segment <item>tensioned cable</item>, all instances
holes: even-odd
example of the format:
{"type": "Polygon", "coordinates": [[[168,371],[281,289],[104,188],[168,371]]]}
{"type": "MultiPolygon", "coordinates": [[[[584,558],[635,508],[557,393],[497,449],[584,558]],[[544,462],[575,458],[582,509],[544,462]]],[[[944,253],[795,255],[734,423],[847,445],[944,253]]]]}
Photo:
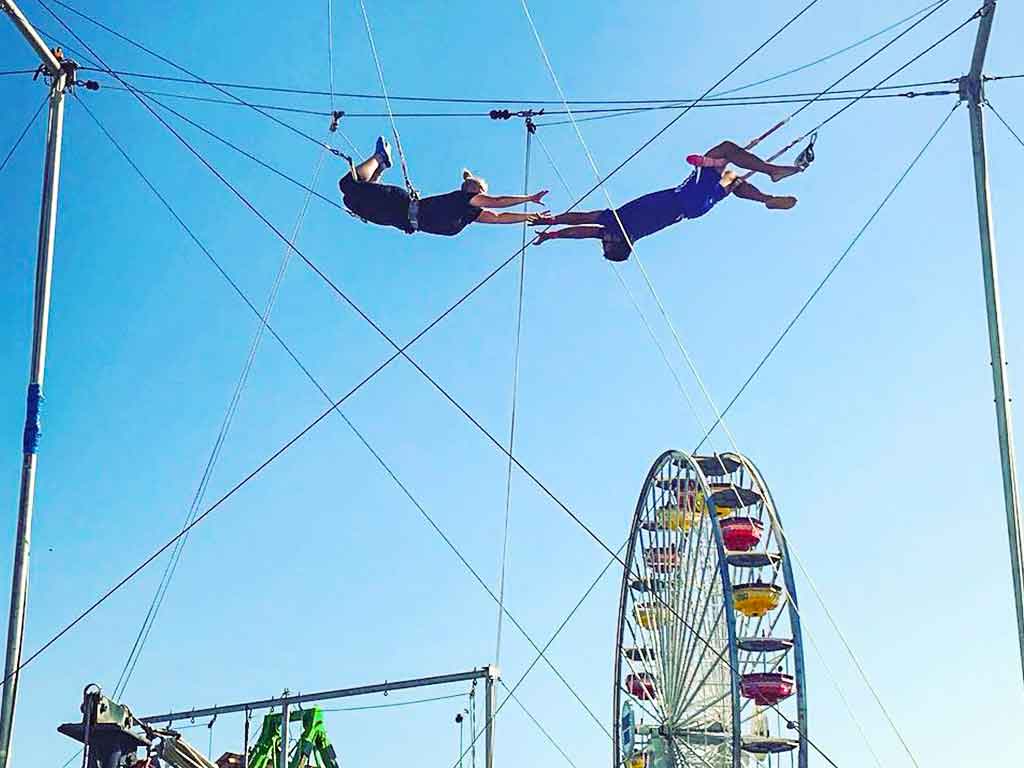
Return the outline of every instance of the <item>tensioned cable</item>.
{"type": "Polygon", "coordinates": [[[282,171],[231,141],[225,138],[173,108],[151,96],[146,96],[146,98],[166,111],[174,115],[181,120],[268,170],[298,187],[310,193],[315,197],[339,210],[344,211],[344,207],[335,200],[325,196],[294,177],[282,171]]]}
{"type": "MultiPolygon", "coordinates": [[[[566,96],[535,23],[526,0],[519,1],[548,72],[570,118],[573,122],[578,139],[608,204],[608,208],[613,214],[619,228],[622,232],[653,298],[675,342],[677,347],[704,396],[714,410],[714,403],[700,374],[681,338],[637,253],[634,250],[635,246],[620,218],[618,211],[605,184],[596,161],[575,119],[572,108],[566,101],[566,96]]],[[[723,423],[721,428],[732,438],[727,426],[723,423]]]]}
{"type": "MultiPolygon", "coordinates": [[[[550,496],[550,492],[548,492],[549,494],[550,496]]],[[[29,660],[31,660],[30,658],[29,660]]],[[[527,472],[527,474],[528,474],[528,473],[527,472]]]]}
{"type": "Polygon", "coordinates": [[[336,109],[335,96],[334,60],[333,53],[334,45],[333,22],[333,13],[332,0],[327,0],[328,56],[328,65],[330,89],[330,105],[332,116],[336,109]]]}
{"type": "MultiPolygon", "coordinates": [[[[823,277],[800,308],[762,358],[728,405],[723,414],[731,407],[772,355],[852,250],[932,144],[959,106],[959,101],[946,115],[932,134],[850,242],[823,277]]],[[[827,606],[815,583],[800,560],[788,536],[786,536],[787,543],[803,574],[822,607],[825,614],[854,663],[862,680],[868,689],[914,765],[918,765],[917,761],[882,701],[877,691],[868,678],[863,668],[827,606]]],[[[710,433],[709,431],[693,452],[697,452],[710,433]]]]}
{"type": "MultiPolygon", "coordinates": [[[[561,745],[557,741],[523,703],[519,697],[511,693],[506,698],[512,698],[524,713],[538,729],[550,744],[553,746],[572,768],[578,768],[576,764],[569,756],[561,745]]],[[[500,680],[501,685],[508,690],[507,684],[500,680]]],[[[465,753],[460,754],[460,760],[465,757],[465,753]]],[[[492,722],[495,716],[492,715],[492,722]]]]}
{"type": "MultiPolygon", "coordinates": [[[[56,4],[70,11],[123,41],[141,50],[236,101],[249,107],[290,131],[321,147],[326,148],[335,154],[340,155],[340,151],[255,105],[249,103],[235,94],[206,80],[200,76],[157,52],[142,45],[91,17],[73,8],[60,0],[51,0],[56,4]]],[[[84,47],[91,50],[53,11],[46,0],[38,0],[39,4],[65,28],[84,47]]],[[[101,66],[103,70],[112,75],[126,87],[130,85],[119,76],[92,52],[92,57],[98,60],[95,63],[101,66]]],[[[339,128],[339,132],[354,152],[358,150],[345,133],[339,128]]]]}
{"type": "MultiPolygon", "coordinates": [[[[573,110],[578,114],[605,114],[616,116],[653,111],[682,109],[691,99],[682,98],[674,100],[637,101],[638,106],[619,106],[613,101],[586,102],[595,106],[591,108],[573,110]]],[[[819,95],[822,91],[748,95],[710,96],[702,100],[696,107],[727,106],[739,106],[745,103],[753,105],[784,103],[802,103],[799,98],[819,95]]],[[[221,99],[187,93],[160,91],[138,88],[143,93],[167,96],[207,103],[260,108],[322,117],[332,115],[327,111],[286,105],[257,102],[240,102],[234,99],[221,99]]],[[[490,111],[396,112],[395,117],[434,117],[438,116],[467,117],[491,117],[490,111]]],[[[951,78],[880,87],[874,90],[892,90],[957,83],[957,78],[951,78]]],[[[357,112],[345,111],[345,117],[387,117],[387,112],[357,112]]],[[[831,94],[856,94],[870,89],[866,88],[832,89],[831,94]]],[[[516,105],[522,102],[507,100],[482,101],[485,106],[506,105],[516,105]]],[[[146,76],[119,70],[111,70],[115,74],[140,80],[146,76]]],[[[181,78],[172,78],[177,82],[199,85],[198,81],[181,78]]],[[[126,90],[101,80],[104,88],[112,90],[126,90]]],[[[567,114],[563,110],[545,110],[544,115],[556,115],[567,114]]],[[[107,72],[99,67],[82,67],[80,70],[107,72]]],[[[540,100],[531,103],[534,107],[547,101],[540,100]]],[[[925,94],[896,94],[911,97],[925,94]]],[[[447,104],[451,100],[441,100],[447,104]]]]}
{"type": "MultiPolygon", "coordinates": [[[[294,245],[294,252],[349,306],[373,328],[386,341],[397,351],[377,370],[381,369],[398,356],[402,357],[408,362],[446,399],[501,451],[507,454],[502,443],[470,413],[407,353],[407,348],[466,299],[502,268],[518,255],[518,251],[471,290],[410,342],[401,347],[357,304],[324,272],[294,245]]],[[[284,243],[287,239],[266,216],[178,132],[159,115],[140,95],[137,100],[168,130],[284,243]]],[[[562,507],[594,540],[607,549],[606,545],[588,525],[547,489],[533,473],[513,457],[515,465],[562,507]]],[[[267,462],[272,461],[330,413],[329,409],[292,440],[267,462]]],[[[98,59],[98,54],[54,13],[49,11],[60,24],[98,59]]],[[[375,376],[375,371],[366,380],[375,376]]]]}
{"type": "MultiPolygon", "coordinates": [[[[738,97],[718,100],[706,100],[693,107],[697,109],[776,105],[798,105],[820,101],[843,102],[855,100],[854,94],[820,98],[820,91],[809,94],[767,94],[763,96],[738,97]]],[[[133,90],[148,96],[157,96],[193,102],[235,107],[245,107],[313,117],[332,117],[331,112],[309,108],[259,102],[243,103],[227,99],[166,91],[137,88],[133,90]]],[[[683,108],[684,104],[678,102],[668,105],[657,105],[626,109],[620,108],[598,108],[575,110],[576,115],[589,115],[577,121],[602,120],[683,108]]],[[[439,112],[413,112],[393,113],[395,118],[457,118],[494,119],[490,111],[474,112],[443,111],[439,112]]],[[[930,96],[954,94],[956,90],[937,90],[871,94],[866,97],[871,100],[908,99],[930,96]]],[[[344,116],[351,119],[368,118],[377,119],[390,117],[387,112],[345,112],[344,116]]],[[[101,81],[101,90],[131,93],[130,89],[101,81]]],[[[572,123],[572,120],[546,120],[537,123],[537,127],[550,127],[572,123]]],[[[563,110],[546,110],[544,116],[556,116],[569,114],[563,110]]],[[[870,88],[862,88],[833,93],[860,94],[870,88]]],[[[948,84],[948,79],[922,84],[925,85],[948,84]]],[[[892,86],[891,90],[923,85],[911,84],[904,86],[892,86]]]]}
{"type": "MultiPolygon", "coordinates": [[[[801,563],[801,569],[811,585],[826,614],[829,618],[833,628],[839,636],[858,669],[864,682],[871,692],[880,708],[914,765],[918,765],[911,750],[883,704],[877,692],[869,681],[863,668],[838,626],[825,603],[820,593],[814,585],[808,573],[801,563]]],[[[674,337],[679,345],[680,350],[690,366],[693,373],[712,408],[718,413],[717,409],[697,371],[695,370],[685,349],[682,345],[668,316],[660,299],[655,291],[654,287],[641,263],[637,257],[639,267],[644,275],[645,280],[665,318],[674,337]]],[[[564,100],[565,95],[554,70],[549,57],[541,39],[537,28],[529,11],[527,0],[521,0],[521,4],[539,48],[542,56],[558,92],[564,100]]],[[[943,4],[939,4],[928,14],[903,33],[895,38],[878,51],[874,53],[863,62],[851,70],[834,83],[837,84],[876,56],[883,50],[912,29],[918,24],[924,21],[943,4]]],[[[600,173],[592,154],[578,126],[576,126],[576,131],[585,153],[593,169],[596,176],[600,177],[600,173]]],[[[957,31],[979,15],[977,13],[955,29],[948,35],[943,38],[938,42],[929,47],[925,52],[912,59],[911,63],[932,49],[957,31]]],[[[720,414],[718,416],[716,424],[720,423],[728,436],[733,445],[734,449],[738,450],[735,439],[726,426],[720,414]]],[[[953,110],[951,110],[922,150],[922,155],[934,138],[946,123],[951,116],[953,110]]],[[[602,186],[610,208],[614,211],[614,205],[606,188],[602,186]]],[[[921,155],[919,154],[911,164],[900,181],[906,176],[914,166],[921,155]]],[[[790,118],[797,114],[808,106],[809,104],[796,111],[790,118]]],[[[570,114],[570,118],[572,118],[572,111],[567,103],[566,108],[570,114]]],[[[838,113],[822,123],[822,126],[831,119],[838,115],[838,113]]],[[[618,225],[625,231],[620,220],[618,225]]],[[[903,66],[900,71],[910,64],[903,66]]],[[[618,220],[618,215],[616,212],[616,217],[618,220]]],[[[629,243],[631,248],[633,243],[629,243]]],[[[874,217],[873,215],[868,224],[874,217]]],[[[860,728],[859,721],[858,728],[860,728]]],[[[955,110],[956,104],[953,109],[955,110]]],[[[884,205],[885,201],[881,204],[884,205]]]]}
{"type": "Polygon", "coordinates": [[[956,34],[973,21],[984,16],[986,7],[982,7],[952,30],[927,47],[904,64],[879,81],[874,88],[868,90],[865,94],[854,99],[837,110],[806,132],[770,157],[768,161],[773,160],[822,128],[861,100],[872,91],[894,77],[956,34]]]}
{"type": "MultiPolygon", "coordinates": [[[[878,82],[883,83],[908,67],[925,55],[947,40],[966,26],[972,21],[979,17],[980,12],[973,15],[937,41],[912,58],[907,62],[878,82]]],[[[715,423],[697,446],[697,451],[717,425],[719,420],[724,418],[766,361],[774,350],[774,344],[760,363],[717,417],[715,423]]],[[[808,135],[819,129],[837,117],[852,104],[843,107],[823,120],[813,129],[806,134],[808,135]]],[[[788,327],[777,341],[776,346],[788,332],[788,327]]],[[[799,312],[792,322],[796,321],[799,317],[799,312]]]]}
{"type": "Polygon", "coordinates": [[[995,108],[986,97],[985,106],[987,106],[1002,124],[1023,148],[1024,146],[1024,141],[995,108]]]}
{"type": "MultiPolygon", "coordinates": [[[[266,328],[316,388],[332,405],[317,421],[321,420],[332,411],[336,411],[338,415],[430,525],[492,599],[497,601],[496,596],[445,532],[440,527],[380,454],[340,409],[340,404],[356,390],[351,390],[345,397],[336,402],[268,322],[266,328]]],[[[91,110],[83,104],[88,114],[160,201],[250,309],[259,316],[260,312],[165,198],[150,181],[123,148],[102,124],[91,110]]],[[[545,662],[603,731],[604,726],[550,659],[544,656],[545,662]]],[[[543,653],[519,622],[507,609],[503,608],[504,614],[536,651],[543,653]]],[[[176,536],[175,541],[185,535],[213,510],[212,507],[187,525],[185,530],[176,536]]],[[[217,506],[228,497],[223,497],[213,506],[217,506]]],[[[151,557],[147,563],[156,558],[151,557]]]]}
{"type": "MultiPolygon", "coordinates": [[[[714,405],[704,384],[681,340],[650,280],[637,256],[637,260],[648,286],[680,350],[705,396],[714,405]]],[[[519,0],[546,66],[560,97],[564,100],[566,97],[531,14],[526,0],[519,0]]],[[[577,124],[576,132],[585,154],[592,167],[594,173],[620,228],[625,234],[625,229],[611,199],[593,155],[577,124]]],[[[698,632],[685,621],[673,607],[663,600],[658,601],[666,605],[686,628],[710,647],[708,641],[700,636],[698,632]]],[[[821,757],[834,766],[834,761],[803,731],[801,736],[821,757]]],[[[565,104],[571,119],[574,119],[571,107],[565,104]]],[[[633,246],[627,232],[626,238],[631,251],[633,246]]],[[[732,440],[731,435],[723,423],[723,428],[732,440]]],[[[628,567],[624,562],[624,566],[628,571],[628,567]]],[[[774,705],[772,708],[779,711],[774,705]]]]}
{"type": "Polygon", "coordinates": [[[389,703],[384,704],[368,705],[352,707],[342,707],[320,708],[323,713],[353,712],[383,709],[398,708],[413,705],[446,701],[467,697],[468,693],[462,692],[456,694],[389,703]]]}
{"type": "MultiPolygon", "coordinates": [[[[895,93],[870,93],[859,96],[832,96],[813,98],[791,98],[769,99],[759,101],[713,102],[705,102],[695,105],[696,109],[727,107],[791,105],[805,104],[813,101],[817,103],[832,102],[847,102],[863,100],[875,101],[901,99],[910,100],[920,97],[927,97],[958,94],[955,88],[923,91],[910,91],[895,93]]],[[[602,121],[635,116],[668,109],[678,108],[682,105],[637,108],[622,110],[611,110],[601,113],[577,118],[575,122],[580,124],[588,122],[602,121]]],[[[555,127],[565,125],[573,125],[573,119],[545,121],[538,123],[538,127],[555,127]]],[[[936,81],[943,84],[949,81],[936,81]]],[[[864,92],[870,89],[859,89],[864,92]]]]}
{"type": "MultiPolygon", "coordinates": [[[[734,448],[738,450],[735,439],[721,415],[666,309],[639,255],[635,253],[635,260],[647,286],[683,358],[715,416],[715,421],[708,433],[720,425],[734,448]]],[[[521,5],[545,64],[572,122],[581,145],[598,181],[597,187],[601,188],[620,228],[625,231],[616,208],[602,178],[601,173],[578,124],[572,109],[562,88],[525,0],[521,0],[521,5]]],[[[773,131],[799,114],[868,63],[924,22],[945,5],[950,0],[941,0],[927,13],[830,84],[827,88],[786,117],[773,131]]],[[[880,86],[975,18],[975,15],[892,74],[877,83],[875,87],[880,86]]],[[[805,133],[804,138],[836,117],[869,92],[869,90],[820,123],[816,128],[805,133]]],[[[632,251],[636,246],[626,232],[626,243],[632,251]]],[[[789,145],[797,143],[802,137],[789,145]]]]}
{"type": "MultiPolygon", "coordinates": [[[[706,429],[676,371],[675,367],[669,360],[667,355],[628,286],[620,275],[617,264],[609,262],[619,281],[628,294],[661,354],[668,368],[688,403],[702,431],[706,429]]],[[[862,724],[849,702],[839,682],[818,646],[812,634],[808,631],[807,636],[817,653],[827,674],[849,714],[865,745],[879,767],[881,768],[881,764],[862,724]]],[[[545,154],[552,169],[565,188],[569,196],[574,197],[564,176],[538,134],[537,139],[545,154]]]]}
{"type": "MultiPolygon", "coordinates": [[[[271,290],[254,335],[244,364],[198,487],[194,495],[186,520],[186,524],[200,512],[210,482],[246,386],[292,255],[292,247],[285,247],[271,290]]],[[[177,542],[166,567],[164,573],[122,672],[115,686],[115,700],[122,697],[134,671],[167,594],[188,539],[187,534],[177,542]]],[[[296,242],[300,235],[312,197],[311,192],[307,192],[298,213],[291,237],[291,243],[296,242]]],[[[319,151],[309,188],[316,188],[326,157],[325,150],[319,151]]]]}
{"type": "MultiPolygon", "coordinates": [[[[518,252],[497,267],[401,348],[380,330],[397,351],[348,393],[354,392],[400,355],[404,357],[499,449],[505,452],[502,444],[478,421],[455,400],[407,354],[407,349],[463,303],[516,257],[518,252]]],[[[176,541],[184,533],[179,533],[144,561],[113,587],[105,593],[23,662],[19,669],[28,664],[76,625],[176,541]]],[[[332,405],[266,459],[234,486],[192,523],[192,528],[203,520],[239,489],[256,476],[320,423],[334,409],[332,405]]],[[[513,456],[516,466],[585,531],[594,541],[611,554],[611,550],[587,524],[556,496],[546,486],[538,477],[513,456]]],[[[606,178],[617,172],[637,156],[685,114],[685,110],[630,154],[606,178]]],[[[137,97],[147,109],[176,136],[222,180],[229,183],[141,98],[137,97]]],[[[742,64],[777,36],[819,0],[812,0],[808,5],[743,60],[742,64]]],[[[45,9],[77,40],[99,58],[95,52],[48,7],[44,5],[45,9]]],[[[366,314],[349,300],[350,305],[375,328],[379,328],[366,314]]],[[[345,296],[322,272],[318,272],[340,295],[345,296]]],[[[582,198],[571,207],[580,204],[582,198]]],[[[113,73],[107,66],[107,72],[113,73]]],[[[249,207],[255,211],[250,202],[249,207]]]]}
{"type": "MultiPolygon", "coordinates": [[[[618,263],[607,261],[619,284],[634,307],[672,376],[678,389],[688,406],[691,414],[702,432],[706,430],[706,426],[688,390],[680,377],[676,368],[671,362],[665,349],[649,321],[634,293],[622,276],[618,263]]],[[[570,199],[576,197],[539,133],[536,136],[537,143],[543,151],[550,166],[562,185],[570,199]]]]}
{"type": "MultiPolygon", "coordinates": [[[[926,12],[942,0],[937,0],[900,20],[837,50],[804,64],[759,80],[723,91],[716,91],[712,99],[778,80],[828,61],[877,38],[926,12]]],[[[397,96],[389,93],[390,100],[428,103],[483,104],[505,103],[512,104],[561,104],[560,100],[547,100],[523,98],[470,98],[423,96],[397,96]]],[[[210,84],[228,88],[317,96],[331,95],[326,91],[314,89],[210,80],[210,84]]],[[[649,99],[612,99],[570,100],[571,104],[589,105],[596,104],[628,104],[657,103],[674,104],[690,100],[686,98],[653,98],[649,99]]],[[[123,76],[183,83],[206,84],[203,80],[121,70],[114,70],[123,76]]],[[[344,98],[374,100],[383,100],[383,95],[361,92],[343,92],[336,95],[344,98]]],[[[60,3],[63,7],[83,17],[89,18],[65,3],[60,3]]],[[[83,71],[99,67],[82,67],[83,71]]],[[[30,74],[35,70],[26,70],[30,74]]]]}
{"type": "MultiPolygon", "coordinates": [[[[405,348],[400,348],[366,315],[333,284],[328,279],[328,284],[334,287],[341,297],[366,319],[387,340],[397,349],[396,353],[391,359],[401,355],[448,400],[483,434],[501,451],[505,452],[504,447],[493,435],[443,388],[414,360],[405,352],[405,348]]],[[[204,513],[197,518],[192,527],[197,525],[239,489],[254,477],[286,451],[307,433],[314,428],[336,407],[333,403],[331,408],[326,411],[286,443],[231,489],[204,513]]],[[[66,633],[112,594],[131,579],[171,545],[182,534],[179,534],[148,558],[120,582],[96,601],[73,621],[59,632],[24,662],[19,669],[29,663],[66,633]]],[[[563,502],[531,471],[513,456],[512,458],[518,468],[528,477],[571,518],[601,547],[610,554],[615,555],[608,546],[576,513],[563,502]]],[[[147,109],[153,114],[187,146],[205,165],[234,190],[226,179],[221,175],[178,134],[147,105],[147,109]]],[[[490,278],[490,275],[475,288],[447,311],[431,325],[434,325],[450,313],[480,286],[490,278]]],[[[89,46],[60,20],[54,13],[53,15],[83,45],[89,46]]],[[[252,211],[262,218],[257,209],[242,196],[238,195],[252,211]]],[[[686,626],[686,620],[677,613],[671,606],[667,606],[672,613],[686,626]]],[[[832,761],[815,745],[816,749],[830,762],[832,761]]],[[[302,258],[308,261],[296,247],[296,253],[302,258]]],[[[364,382],[371,378],[376,374],[371,374],[364,382]]],[[[381,370],[383,366],[379,366],[377,370],[381,370]]],[[[696,632],[694,636],[701,637],[696,632]]],[[[429,327],[420,334],[428,331],[429,327]]],[[[620,558],[619,562],[625,567],[620,558]]],[[[692,632],[693,627],[688,627],[692,632]]],[[[813,744],[808,738],[808,743],[813,744]]],[[[634,155],[639,154],[640,149],[634,155]]],[[[596,722],[601,723],[595,717],[596,722]]],[[[269,226],[274,226],[268,222],[269,226]]],[[[496,274],[496,270],[491,275],[496,274]]],[[[486,588],[486,584],[482,585],[486,588]]]]}
{"type": "Polygon", "coordinates": [[[3,170],[37,120],[40,114],[49,101],[49,96],[46,95],[9,150],[0,164],[0,171],[4,171],[3,170]]]}
{"type": "MultiPolygon", "coordinates": [[[[528,242],[528,225],[525,220],[522,225],[522,241],[519,257],[518,286],[516,308],[516,320],[513,341],[513,356],[509,437],[508,444],[509,456],[514,453],[520,365],[520,357],[525,281],[525,254],[528,242]]],[[[503,610],[508,556],[511,509],[513,466],[510,458],[507,465],[504,521],[498,586],[499,602],[496,636],[495,664],[500,667],[503,610]]],[[[529,180],[532,140],[535,129],[532,122],[525,122],[525,136],[523,197],[529,195],[529,180]]],[[[523,203],[524,214],[528,209],[528,203],[523,203]]]]}
{"type": "Polygon", "coordinates": [[[897,28],[937,6],[942,4],[943,0],[936,0],[902,19],[887,26],[880,30],[834,52],[821,57],[808,63],[769,77],[731,89],[715,92],[718,96],[732,93],[736,91],[768,83],[810,68],[818,64],[828,61],[869,42],[897,28]]]}
{"type": "Polygon", "coordinates": [[[376,46],[368,13],[366,9],[364,0],[358,0],[372,55],[374,60],[385,105],[399,155],[400,164],[406,187],[410,194],[415,198],[416,192],[409,175],[406,158],[396,120],[392,109],[382,65],[376,46]]]}

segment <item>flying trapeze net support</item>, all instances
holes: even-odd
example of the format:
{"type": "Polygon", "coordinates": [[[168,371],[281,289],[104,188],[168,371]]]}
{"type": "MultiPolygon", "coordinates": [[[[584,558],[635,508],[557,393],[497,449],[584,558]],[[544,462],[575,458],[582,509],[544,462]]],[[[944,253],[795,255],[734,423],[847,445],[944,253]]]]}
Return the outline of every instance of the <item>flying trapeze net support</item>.
{"type": "Polygon", "coordinates": [[[613,741],[613,768],[752,768],[760,764],[806,768],[808,759],[806,692],[800,622],[789,555],[777,512],[764,479],[750,460],[736,452],[696,457],[677,450],[662,453],[647,475],[633,518],[620,597],[614,668],[613,714],[617,736],[613,741]]]}

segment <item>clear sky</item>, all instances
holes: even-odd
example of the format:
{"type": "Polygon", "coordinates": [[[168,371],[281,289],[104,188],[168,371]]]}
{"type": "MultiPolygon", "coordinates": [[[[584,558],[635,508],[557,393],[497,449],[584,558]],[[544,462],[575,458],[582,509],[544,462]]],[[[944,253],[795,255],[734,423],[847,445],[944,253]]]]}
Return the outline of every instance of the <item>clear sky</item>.
{"type": "MultiPolygon", "coordinates": [[[[728,418],[740,446],[765,472],[797,551],[921,765],[968,766],[1019,760],[1021,693],[994,422],[966,111],[961,108],[728,418]]],[[[26,650],[31,652],[180,527],[257,326],[254,317],[73,100],[67,113],[26,650]]],[[[468,669],[495,658],[495,605],[339,419],[328,419],[196,528],[125,699],[139,713],[468,669]]],[[[821,131],[815,167],[786,185],[801,201],[786,214],[730,199],[708,216],[643,240],[638,250],[716,401],[726,402],[954,103],[949,97],[863,102],[821,131]]],[[[593,241],[531,248],[527,257],[517,455],[609,543],[620,544],[649,463],[665,448],[691,449],[700,433],[654,346],[593,241]]],[[[800,3],[638,3],[537,2],[531,6],[563,86],[571,98],[677,98],[701,93],[796,10],[800,3]]],[[[409,366],[397,361],[347,404],[347,413],[487,581],[497,580],[504,498],[504,457],[409,366]]],[[[299,246],[395,338],[405,341],[519,246],[520,229],[477,226],[451,240],[372,228],[314,200],[299,246]]],[[[392,93],[530,100],[558,98],[518,3],[420,2],[368,3],[392,93]]],[[[327,88],[326,3],[194,2],[130,4],[90,0],[81,8],[211,79],[327,88]]],[[[281,243],[127,94],[108,89],[81,94],[255,303],[264,304],[282,257],[281,243]]],[[[24,670],[14,755],[18,765],[60,766],[74,749],[54,728],[76,717],[81,687],[91,681],[112,688],[160,575],[161,560],[24,670]]],[[[0,566],[6,584],[13,540],[30,329],[43,123],[39,121],[2,174],[0,306],[0,487],[6,488],[0,566]]],[[[608,556],[529,481],[514,477],[507,607],[543,643],[604,565],[608,556]]],[[[490,430],[504,436],[509,417],[516,269],[506,269],[413,348],[416,359],[490,430]]],[[[834,673],[884,766],[910,765],[798,570],[807,641],[810,734],[843,768],[874,762],[826,672],[834,673]]],[[[272,323],[329,391],[343,393],[390,354],[386,343],[297,260],[288,268],[272,323]]],[[[271,338],[262,345],[209,491],[215,499],[324,409],[320,396],[271,338]]],[[[523,128],[513,120],[406,118],[399,123],[415,183],[427,193],[453,189],[464,165],[489,178],[493,192],[519,192],[523,183],[523,128]]],[[[457,758],[456,701],[328,716],[343,764],[370,760],[446,768],[457,758]]],[[[729,137],[744,142],[786,114],[782,105],[694,110],[607,184],[615,202],[679,181],[684,157],[729,137]]],[[[821,3],[725,84],[741,85],[814,60],[914,12],[923,2],[821,3]]],[[[551,659],[596,714],[609,721],[618,573],[613,569],[550,650],[551,659]]],[[[1011,377],[1023,342],[1019,167],[1024,151],[994,119],[988,134],[1011,377]]],[[[543,664],[523,683],[521,698],[580,768],[608,764],[608,739],[543,664]]],[[[181,102],[174,106],[299,178],[311,178],[319,150],[246,108],[181,102]]],[[[303,193],[189,127],[183,132],[283,230],[291,231],[303,193]]],[[[376,94],[378,85],[356,2],[334,0],[336,89],[376,94]]],[[[609,170],[670,118],[661,112],[583,124],[600,168],[609,170]]],[[[849,81],[871,84],[969,16],[977,4],[955,0],[849,81]]],[[[516,707],[499,717],[498,765],[562,765],[561,758],[516,707]]],[[[25,76],[0,78],[0,149],[6,151],[43,97],[43,86],[25,76]]],[[[899,82],[951,79],[967,70],[974,24],[897,77],[899,82]]],[[[65,19],[115,67],[173,75],[168,67],[68,14],[65,19]]],[[[1017,75],[1022,11],[1007,2],[997,14],[987,72],[1017,75]]],[[[594,179],[571,127],[541,128],[542,139],[576,192],[594,179]]],[[[818,91],[867,54],[871,45],[749,93],[818,91]]],[[[510,684],[533,658],[527,642],[506,624],[501,663],[510,684]]],[[[33,57],[8,23],[0,23],[0,70],[36,66],[33,57]]],[[[571,202],[542,153],[535,153],[530,178],[557,210],[571,202]]],[[[1024,128],[1021,85],[992,83],[989,97],[1010,124],[1024,128]]],[[[212,730],[212,752],[241,746],[240,721],[223,717],[212,730]]],[[[385,120],[347,117],[342,127],[368,151],[385,120]]],[[[836,105],[817,104],[767,144],[772,148],[827,115],[836,105]]],[[[333,198],[342,163],[330,158],[317,189],[333,198]]],[[[260,99],[325,110],[329,99],[261,95],[260,99]]],[[[325,118],[287,115],[307,133],[326,135],[325,118]]],[[[49,33],[58,27],[33,0],[23,7],[49,33]]],[[[379,112],[378,103],[339,97],[349,112],[379,112]]],[[[632,262],[623,273],[657,319],[632,262]]],[[[205,752],[209,732],[191,732],[205,752]]]]}

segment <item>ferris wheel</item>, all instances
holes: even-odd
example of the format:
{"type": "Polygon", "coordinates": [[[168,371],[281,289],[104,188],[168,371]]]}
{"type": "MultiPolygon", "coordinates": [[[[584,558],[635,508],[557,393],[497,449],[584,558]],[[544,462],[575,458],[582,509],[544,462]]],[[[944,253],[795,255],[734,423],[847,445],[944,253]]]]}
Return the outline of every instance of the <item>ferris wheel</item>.
{"type": "Polygon", "coordinates": [[[734,452],[701,457],[670,450],[659,457],[648,474],[636,508],[628,541],[620,597],[615,657],[613,707],[617,736],[614,740],[613,768],[755,768],[759,766],[806,768],[808,759],[806,690],[800,620],[788,549],[772,498],[757,468],[745,457],[734,452]]]}

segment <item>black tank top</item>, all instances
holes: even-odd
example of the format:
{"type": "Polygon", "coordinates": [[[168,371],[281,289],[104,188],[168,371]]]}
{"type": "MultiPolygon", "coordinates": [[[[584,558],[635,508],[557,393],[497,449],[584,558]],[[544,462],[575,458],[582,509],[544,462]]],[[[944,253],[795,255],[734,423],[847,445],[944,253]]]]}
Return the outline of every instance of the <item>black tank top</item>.
{"type": "Polygon", "coordinates": [[[449,236],[456,235],[478,218],[483,209],[469,203],[476,194],[457,190],[446,194],[424,198],[419,201],[418,220],[418,230],[428,233],[449,236]]]}

